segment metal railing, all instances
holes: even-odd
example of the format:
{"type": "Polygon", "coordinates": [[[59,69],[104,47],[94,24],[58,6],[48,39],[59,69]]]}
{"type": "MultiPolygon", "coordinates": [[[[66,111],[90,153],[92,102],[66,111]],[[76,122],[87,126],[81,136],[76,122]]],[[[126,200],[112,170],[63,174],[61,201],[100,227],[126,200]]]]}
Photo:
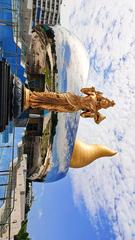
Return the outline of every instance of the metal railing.
{"type": "MultiPolygon", "coordinates": [[[[15,132],[15,128],[14,128],[12,136],[12,144],[10,145],[0,146],[1,147],[3,151],[1,152],[7,151],[7,148],[11,148],[10,156],[7,155],[10,159],[11,160],[9,169],[3,170],[5,169],[1,169],[0,172],[0,180],[1,178],[0,185],[0,190],[1,194],[0,199],[1,206],[0,213],[0,237],[2,238],[4,232],[7,231],[8,231],[8,238],[6,239],[10,239],[10,217],[12,212],[14,208],[15,196],[16,177],[16,170],[14,166],[14,146],[15,132]]],[[[8,160],[4,156],[2,159],[2,155],[1,153],[0,159],[4,161],[8,160]]]]}

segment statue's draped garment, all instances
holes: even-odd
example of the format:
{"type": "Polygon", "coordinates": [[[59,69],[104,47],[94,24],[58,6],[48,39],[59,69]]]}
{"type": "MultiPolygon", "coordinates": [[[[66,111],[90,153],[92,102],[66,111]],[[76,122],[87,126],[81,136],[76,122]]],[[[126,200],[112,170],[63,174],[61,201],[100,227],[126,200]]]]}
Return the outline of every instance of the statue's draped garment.
{"type": "Polygon", "coordinates": [[[61,112],[73,112],[81,110],[88,110],[94,113],[96,110],[96,105],[94,100],[91,96],[87,96],[83,97],[82,96],[78,96],[69,92],[65,93],[46,92],[37,93],[36,91],[30,93],[30,107],[35,108],[47,109],[52,111],[61,112]]]}

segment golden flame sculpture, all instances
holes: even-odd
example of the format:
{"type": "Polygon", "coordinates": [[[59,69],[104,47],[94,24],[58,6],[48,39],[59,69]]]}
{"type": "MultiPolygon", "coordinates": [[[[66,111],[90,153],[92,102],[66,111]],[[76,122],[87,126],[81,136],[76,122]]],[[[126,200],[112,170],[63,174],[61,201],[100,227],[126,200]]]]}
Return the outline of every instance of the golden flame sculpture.
{"type": "Polygon", "coordinates": [[[112,156],[116,154],[117,152],[114,151],[107,147],[103,145],[97,144],[92,144],[90,145],[86,144],[79,140],[76,140],[74,147],[74,148],[71,161],[70,162],[70,167],[75,168],[81,168],[88,165],[98,158],[112,156]]]}

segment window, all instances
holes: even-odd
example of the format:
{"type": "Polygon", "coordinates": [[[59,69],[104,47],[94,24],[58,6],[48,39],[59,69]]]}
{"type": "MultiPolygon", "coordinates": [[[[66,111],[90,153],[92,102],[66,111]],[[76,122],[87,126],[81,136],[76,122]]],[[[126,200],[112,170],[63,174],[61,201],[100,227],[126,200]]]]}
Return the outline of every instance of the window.
{"type": "Polygon", "coordinates": [[[41,0],[38,0],[38,6],[41,6],[41,0]]]}
{"type": "Polygon", "coordinates": [[[44,17],[45,11],[42,11],[41,18],[44,19],[44,17]]]}
{"type": "Polygon", "coordinates": [[[50,6],[50,2],[47,2],[47,7],[49,10],[50,6]]]}
{"type": "Polygon", "coordinates": [[[28,124],[27,129],[29,131],[37,131],[38,125],[36,124],[28,124]]]}
{"type": "Polygon", "coordinates": [[[56,9],[58,12],[59,8],[59,5],[56,5],[56,9]]]}

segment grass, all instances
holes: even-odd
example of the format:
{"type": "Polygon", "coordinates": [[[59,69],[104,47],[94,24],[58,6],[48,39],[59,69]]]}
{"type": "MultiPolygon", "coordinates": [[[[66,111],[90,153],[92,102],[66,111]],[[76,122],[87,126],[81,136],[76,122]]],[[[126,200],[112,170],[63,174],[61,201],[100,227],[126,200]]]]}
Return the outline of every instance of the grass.
{"type": "Polygon", "coordinates": [[[48,147],[50,143],[50,132],[51,122],[51,118],[48,122],[46,127],[41,138],[40,146],[41,150],[41,154],[42,162],[43,164],[47,153],[47,151],[48,147]]]}

